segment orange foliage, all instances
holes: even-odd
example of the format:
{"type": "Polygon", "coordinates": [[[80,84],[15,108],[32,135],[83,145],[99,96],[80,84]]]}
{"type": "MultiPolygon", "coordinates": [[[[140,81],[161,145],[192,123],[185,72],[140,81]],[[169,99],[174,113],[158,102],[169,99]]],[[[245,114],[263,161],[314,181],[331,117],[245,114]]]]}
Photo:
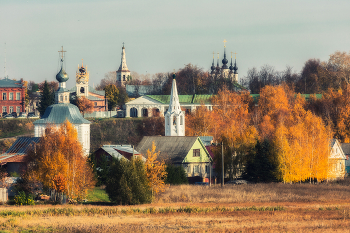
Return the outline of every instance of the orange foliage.
{"type": "Polygon", "coordinates": [[[45,136],[41,140],[34,150],[29,153],[30,161],[31,165],[28,170],[28,174],[32,174],[31,177],[38,180],[46,187],[57,191],[66,193],[71,198],[81,198],[87,190],[93,187],[95,183],[93,177],[92,169],[83,154],[82,147],[77,138],[77,132],[72,124],[67,121],[58,129],[53,127],[48,127],[45,132],[45,136]]]}
{"type": "Polygon", "coordinates": [[[84,116],[84,113],[89,113],[93,112],[94,108],[94,106],[92,102],[85,97],[83,96],[81,97],[77,97],[76,104],[80,111],[84,116]]]}
{"type": "Polygon", "coordinates": [[[167,175],[166,168],[164,161],[161,162],[157,161],[157,159],[159,152],[156,152],[156,147],[154,142],[152,142],[152,145],[151,152],[148,148],[147,152],[147,156],[145,164],[145,167],[148,181],[149,181],[152,192],[153,193],[157,194],[164,191],[166,186],[164,182],[164,179],[165,181],[167,175]]]}

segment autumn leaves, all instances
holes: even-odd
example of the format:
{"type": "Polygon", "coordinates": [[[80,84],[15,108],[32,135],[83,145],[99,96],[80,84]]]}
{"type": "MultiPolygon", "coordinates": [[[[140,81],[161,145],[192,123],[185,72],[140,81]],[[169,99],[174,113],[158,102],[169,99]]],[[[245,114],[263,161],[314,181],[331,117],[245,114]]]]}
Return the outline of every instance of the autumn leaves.
{"type": "MultiPolygon", "coordinates": [[[[256,104],[247,92],[233,93],[225,89],[221,91],[212,99],[213,111],[209,111],[202,105],[197,111],[187,116],[187,135],[211,135],[219,142],[223,141],[232,155],[225,155],[225,162],[229,164],[224,168],[231,177],[244,172],[247,154],[258,141],[267,141],[271,143],[269,161],[276,168],[273,172],[276,179],[286,182],[296,182],[310,180],[316,180],[320,181],[330,178],[329,167],[329,141],[333,136],[331,123],[326,125],[321,113],[310,110],[319,109],[316,104],[321,105],[322,100],[312,99],[309,103],[301,96],[294,93],[286,86],[266,86],[261,90],[259,99],[256,104]],[[230,170],[235,171],[231,175],[230,170]]],[[[348,123],[339,124],[335,131],[341,130],[341,126],[348,123]]],[[[347,109],[342,107],[340,111],[344,111],[347,109]]]]}

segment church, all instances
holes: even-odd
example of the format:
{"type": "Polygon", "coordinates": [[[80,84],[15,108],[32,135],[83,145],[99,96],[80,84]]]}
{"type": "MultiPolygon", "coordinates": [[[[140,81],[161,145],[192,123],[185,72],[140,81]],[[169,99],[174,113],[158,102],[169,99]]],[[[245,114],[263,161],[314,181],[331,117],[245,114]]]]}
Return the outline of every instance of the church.
{"type": "Polygon", "coordinates": [[[212,159],[202,140],[197,136],[185,136],[185,113],[181,109],[179,98],[176,85],[176,75],[173,73],[173,78],[171,91],[170,102],[167,112],[165,114],[165,136],[145,136],[141,141],[136,148],[137,151],[146,156],[148,149],[152,148],[152,143],[155,142],[156,150],[159,151],[158,159],[177,166],[183,166],[187,174],[189,183],[202,182],[209,182],[209,180],[212,175],[212,159]]]}
{"type": "MultiPolygon", "coordinates": [[[[239,83],[238,82],[238,73],[237,71],[238,69],[236,61],[236,55],[235,57],[235,61],[233,66],[232,55],[232,51],[231,54],[231,62],[229,67],[228,65],[228,61],[226,57],[226,40],[224,40],[224,57],[222,60],[222,65],[220,68],[219,61],[219,53],[217,53],[217,64],[215,67],[214,61],[214,57],[215,53],[213,51],[213,61],[212,63],[210,75],[214,78],[222,77],[224,78],[228,78],[233,82],[239,83]]],[[[238,53],[234,53],[235,55],[238,53]]]]}
{"type": "Polygon", "coordinates": [[[58,127],[62,124],[67,120],[76,128],[78,135],[78,139],[82,146],[84,154],[88,155],[90,151],[90,126],[91,122],[83,118],[77,106],[70,103],[70,91],[66,87],[66,83],[69,78],[66,72],[63,67],[64,55],[63,46],[62,50],[58,52],[62,53],[61,58],[61,67],[60,71],[56,74],[56,79],[59,83],[59,87],[55,94],[55,103],[47,108],[42,118],[34,122],[34,137],[40,137],[44,136],[46,127],[47,128],[49,124],[58,127]]]}
{"type": "Polygon", "coordinates": [[[78,69],[76,73],[76,86],[71,89],[70,90],[71,99],[75,99],[79,97],[84,97],[91,101],[93,104],[93,108],[94,106],[93,112],[107,111],[108,110],[108,106],[107,100],[105,97],[105,91],[103,90],[95,90],[93,87],[89,86],[89,73],[87,70],[87,66],[84,67],[83,62],[82,60],[82,66],[78,65],[78,69]]]}

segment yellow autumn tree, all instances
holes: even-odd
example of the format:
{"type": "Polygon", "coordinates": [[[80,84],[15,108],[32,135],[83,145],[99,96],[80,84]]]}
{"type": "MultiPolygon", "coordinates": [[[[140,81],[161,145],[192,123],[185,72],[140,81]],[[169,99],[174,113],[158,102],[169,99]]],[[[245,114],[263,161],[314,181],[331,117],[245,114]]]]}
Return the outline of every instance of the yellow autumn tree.
{"type": "Polygon", "coordinates": [[[43,186],[66,194],[72,199],[81,198],[85,195],[87,190],[94,187],[95,182],[93,176],[92,169],[83,153],[81,144],[79,143],[76,130],[72,124],[67,121],[59,128],[53,127],[46,127],[45,135],[41,139],[40,143],[37,144],[29,154],[30,165],[27,172],[31,175],[32,178],[41,182],[43,186]]]}
{"type": "Polygon", "coordinates": [[[167,174],[166,170],[166,166],[164,161],[158,161],[157,159],[160,152],[156,152],[156,147],[154,142],[153,140],[151,150],[147,149],[147,156],[145,164],[145,166],[147,177],[148,180],[153,194],[157,194],[164,191],[166,186],[164,182],[166,178],[167,174]]]}

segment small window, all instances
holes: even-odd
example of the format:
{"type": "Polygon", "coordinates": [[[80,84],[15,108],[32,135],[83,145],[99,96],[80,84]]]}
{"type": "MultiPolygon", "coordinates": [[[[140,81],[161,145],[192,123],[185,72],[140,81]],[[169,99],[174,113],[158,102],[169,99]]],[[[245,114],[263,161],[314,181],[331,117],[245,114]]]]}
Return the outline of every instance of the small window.
{"type": "Polygon", "coordinates": [[[194,168],[194,173],[199,173],[199,165],[195,165],[194,168]]]}
{"type": "Polygon", "coordinates": [[[3,100],[7,100],[7,93],[3,93],[3,100]]]}
{"type": "Polygon", "coordinates": [[[208,165],[206,165],[205,168],[206,173],[209,174],[210,172],[210,166],[208,165]]]}
{"type": "Polygon", "coordinates": [[[21,107],[20,106],[16,106],[16,111],[17,113],[21,112],[21,107]]]}
{"type": "Polygon", "coordinates": [[[81,87],[80,89],[80,93],[85,93],[85,91],[84,87],[81,87]]]}
{"type": "Polygon", "coordinates": [[[66,95],[65,97],[65,101],[69,100],[68,99],[66,95]]]}
{"type": "Polygon", "coordinates": [[[97,106],[97,102],[94,102],[94,106],[97,106]]]}
{"type": "Polygon", "coordinates": [[[60,101],[63,102],[63,96],[60,96],[60,101]]]}
{"type": "Polygon", "coordinates": [[[125,81],[125,75],[123,75],[123,81],[125,81]]]}
{"type": "Polygon", "coordinates": [[[200,155],[200,149],[193,149],[193,157],[199,157],[200,155]]]}
{"type": "Polygon", "coordinates": [[[14,110],[13,106],[10,106],[9,109],[9,113],[12,113],[14,110]]]}
{"type": "Polygon", "coordinates": [[[7,107],[5,105],[2,109],[3,114],[5,112],[7,112],[7,107]]]}
{"type": "Polygon", "coordinates": [[[173,119],[173,125],[176,125],[176,116],[174,116],[173,119]]]}
{"type": "Polygon", "coordinates": [[[14,95],[13,94],[11,91],[9,94],[9,100],[13,100],[14,95]]]}
{"type": "Polygon", "coordinates": [[[188,165],[187,168],[187,172],[190,173],[191,173],[191,165],[188,165]]]}
{"type": "Polygon", "coordinates": [[[16,95],[16,100],[20,100],[21,93],[19,92],[17,92],[16,95]]]}
{"type": "Polygon", "coordinates": [[[181,116],[180,119],[180,125],[183,125],[183,116],[181,116]]]}

